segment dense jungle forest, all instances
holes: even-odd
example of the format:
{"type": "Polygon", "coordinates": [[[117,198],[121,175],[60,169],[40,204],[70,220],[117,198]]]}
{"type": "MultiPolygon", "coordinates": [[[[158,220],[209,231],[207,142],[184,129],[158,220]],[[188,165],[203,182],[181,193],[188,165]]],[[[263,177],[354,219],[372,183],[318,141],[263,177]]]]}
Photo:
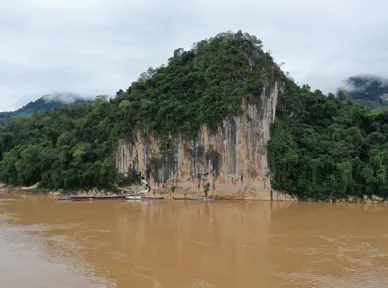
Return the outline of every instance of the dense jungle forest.
{"type": "Polygon", "coordinates": [[[0,180],[14,186],[28,186],[39,182],[41,187],[51,189],[109,188],[138,181],[134,171],[130,171],[128,178],[117,172],[113,157],[118,139],[131,140],[134,130],[141,128],[163,139],[161,152],[169,150],[168,138],[179,134],[188,141],[195,139],[201,125],[206,124],[214,131],[224,118],[240,115],[242,97],[255,102],[266,84],[275,80],[283,83],[284,92],[279,96],[276,119],[271,128],[271,139],[268,144],[272,184],[275,189],[286,191],[303,199],[314,199],[343,198],[349,195],[359,196],[376,194],[382,197],[387,197],[388,141],[388,111],[384,109],[377,110],[349,101],[346,90],[340,90],[335,94],[324,95],[320,90],[312,91],[308,85],[299,86],[281,70],[268,52],[264,52],[261,41],[254,36],[240,31],[236,33],[226,32],[194,44],[191,50],[176,49],[165,65],[155,68],[149,68],[125,90],[119,90],[113,99],[98,99],[92,103],[79,103],[33,114],[26,117],[16,117],[0,127],[0,180]]]}

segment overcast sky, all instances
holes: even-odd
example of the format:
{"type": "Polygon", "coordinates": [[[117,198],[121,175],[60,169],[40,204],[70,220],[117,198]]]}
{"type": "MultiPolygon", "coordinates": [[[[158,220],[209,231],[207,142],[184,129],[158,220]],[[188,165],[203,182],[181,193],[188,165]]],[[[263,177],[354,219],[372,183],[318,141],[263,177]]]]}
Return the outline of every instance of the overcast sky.
{"type": "Polygon", "coordinates": [[[361,73],[369,73],[388,77],[388,15],[388,2],[383,0],[189,0],[144,0],[140,1],[120,0],[0,0],[0,111],[16,109],[43,94],[58,91],[79,93],[83,95],[113,94],[121,88],[125,89],[149,66],[158,66],[166,62],[176,48],[190,49],[192,43],[228,30],[248,32],[255,35],[264,42],[264,50],[270,50],[277,63],[285,62],[284,70],[290,72],[291,76],[301,84],[306,83],[325,92],[334,90],[345,77],[361,73]]]}

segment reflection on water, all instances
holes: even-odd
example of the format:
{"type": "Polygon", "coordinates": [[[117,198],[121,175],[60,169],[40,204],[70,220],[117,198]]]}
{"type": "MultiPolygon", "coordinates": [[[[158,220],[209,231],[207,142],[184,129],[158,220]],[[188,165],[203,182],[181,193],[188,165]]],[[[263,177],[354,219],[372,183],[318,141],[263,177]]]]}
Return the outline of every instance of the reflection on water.
{"type": "Polygon", "coordinates": [[[121,287],[181,287],[185,288],[204,287],[383,287],[388,279],[388,233],[385,227],[388,219],[388,207],[376,205],[342,205],[303,203],[236,202],[220,201],[209,203],[186,202],[182,201],[128,202],[118,200],[90,202],[69,202],[34,196],[14,196],[0,195],[0,287],[121,287]],[[26,270],[22,277],[18,274],[26,270]]]}

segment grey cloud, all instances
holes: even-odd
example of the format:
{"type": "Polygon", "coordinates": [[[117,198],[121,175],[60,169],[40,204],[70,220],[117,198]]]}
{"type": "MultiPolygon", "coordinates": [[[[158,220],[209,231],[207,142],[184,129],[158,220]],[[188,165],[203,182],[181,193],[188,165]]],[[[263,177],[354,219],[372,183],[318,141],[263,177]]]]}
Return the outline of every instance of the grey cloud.
{"type": "Polygon", "coordinates": [[[388,78],[388,42],[384,40],[388,27],[388,19],[384,14],[388,7],[388,2],[380,0],[363,1],[359,0],[226,0],[190,0],[184,1],[172,0],[162,1],[156,0],[136,1],[114,0],[12,0],[0,0],[0,97],[1,101],[0,110],[14,109],[44,94],[59,91],[66,91],[83,95],[114,94],[117,90],[126,88],[149,66],[158,66],[166,62],[176,48],[190,49],[192,43],[227,30],[242,31],[254,34],[263,41],[265,51],[269,49],[278,63],[285,62],[284,68],[300,84],[308,83],[313,89],[320,89],[325,92],[333,91],[345,77],[367,72],[388,78]]]}

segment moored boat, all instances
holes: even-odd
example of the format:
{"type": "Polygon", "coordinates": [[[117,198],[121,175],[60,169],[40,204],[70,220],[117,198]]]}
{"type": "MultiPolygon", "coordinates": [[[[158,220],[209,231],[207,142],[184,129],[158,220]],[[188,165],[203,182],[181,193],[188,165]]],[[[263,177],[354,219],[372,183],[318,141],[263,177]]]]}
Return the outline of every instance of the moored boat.
{"type": "Polygon", "coordinates": [[[142,196],[142,200],[160,200],[164,199],[164,196],[142,196]]]}
{"type": "Polygon", "coordinates": [[[102,200],[114,200],[125,199],[126,197],[126,195],[102,195],[98,196],[84,195],[72,195],[70,196],[61,196],[56,200],[62,200],[81,201],[102,200]]]}
{"type": "Polygon", "coordinates": [[[103,195],[101,196],[94,196],[94,198],[92,199],[99,200],[110,200],[125,199],[126,197],[126,195],[103,195]]]}
{"type": "Polygon", "coordinates": [[[70,199],[71,197],[71,201],[90,201],[96,198],[94,197],[96,196],[71,196],[70,199]]]}

